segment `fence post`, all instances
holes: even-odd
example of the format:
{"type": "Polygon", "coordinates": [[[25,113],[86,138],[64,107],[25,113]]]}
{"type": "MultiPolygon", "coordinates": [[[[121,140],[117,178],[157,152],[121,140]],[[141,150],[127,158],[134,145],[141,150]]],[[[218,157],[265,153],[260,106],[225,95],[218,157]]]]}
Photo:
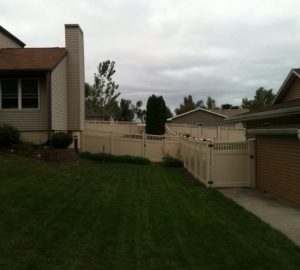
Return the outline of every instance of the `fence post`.
{"type": "Polygon", "coordinates": [[[256,176],[255,168],[256,163],[255,158],[256,160],[255,153],[255,148],[256,146],[255,139],[251,139],[247,141],[248,145],[248,179],[250,187],[254,188],[256,187],[256,183],[255,174],[256,176]]]}
{"type": "Polygon", "coordinates": [[[146,153],[146,148],[145,150],[146,146],[146,142],[145,133],[144,131],[142,134],[142,156],[144,159],[146,155],[145,151],[146,153]]]}
{"type": "Polygon", "coordinates": [[[213,155],[214,151],[213,153],[214,146],[212,141],[208,143],[209,151],[209,168],[208,173],[209,171],[208,184],[211,188],[212,187],[214,183],[214,157],[213,155]]]}
{"type": "Polygon", "coordinates": [[[162,142],[163,146],[162,144],[163,150],[163,159],[165,157],[166,153],[166,136],[164,135],[162,135],[162,142]]]}
{"type": "Polygon", "coordinates": [[[113,154],[113,134],[111,131],[110,136],[110,154],[113,154]]]}

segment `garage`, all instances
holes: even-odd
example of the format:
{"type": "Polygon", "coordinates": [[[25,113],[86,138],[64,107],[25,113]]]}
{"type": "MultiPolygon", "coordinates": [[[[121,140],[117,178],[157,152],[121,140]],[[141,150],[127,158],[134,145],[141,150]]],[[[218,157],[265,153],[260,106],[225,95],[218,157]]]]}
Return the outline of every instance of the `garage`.
{"type": "Polygon", "coordinates": [[[262,191],[289,202],[300,207],[300,69],[292,69],[278,91],[272,103],[255,109],[250,110],[250,112],[232,117],[225,121],[231,123],[241,122],[245,125],[247,132],[247,138],[255,140],[256,148],[255,163],[256,172],[255,187],[262,191]]]}
{"type": "Polygon", "coordinates": [[[256,135],[256,187],[260,190],[271,194],[300,206],[300,140],[298,140],[297,136],[280,136],[256,135]]]}

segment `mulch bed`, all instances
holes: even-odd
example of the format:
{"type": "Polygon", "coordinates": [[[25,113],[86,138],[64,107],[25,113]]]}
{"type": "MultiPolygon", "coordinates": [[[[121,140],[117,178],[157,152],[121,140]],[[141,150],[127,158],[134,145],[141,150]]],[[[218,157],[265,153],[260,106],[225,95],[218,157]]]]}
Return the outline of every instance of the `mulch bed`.
{"type": "Polygon", "coordinates": [[[68,149],[40,148],[37,149],[33,148],[28,148],[24,149],[17,149],[15,150],[17,154],[30,158],[38,160],[49,161],[49,162],[68,163],[75,163],[79,162],[79,157],[74,150],[75,149],[68,149]]]}

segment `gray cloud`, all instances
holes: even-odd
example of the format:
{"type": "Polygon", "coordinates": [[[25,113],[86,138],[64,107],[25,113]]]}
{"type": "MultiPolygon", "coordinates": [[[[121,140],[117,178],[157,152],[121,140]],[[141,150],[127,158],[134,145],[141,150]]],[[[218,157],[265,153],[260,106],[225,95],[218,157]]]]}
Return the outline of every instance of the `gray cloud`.
{"type": "Polygon", "coordinates": [[[195,100],[204,99],[209,95],[214,97],[218,104],[227,103],[239,104],[242,97],[252,97],[256,89],[261,86],[277,90],[291,68],[299,66],[300,60],[299,47],[300,13],[297,0],[258,1],[220,0],[209,1],[193,0],[173,0],[147,1],[133,0],[71,1],[20,1],[0,2],[1,18],[0,24],[26,43],[28,47],[47,46],[64,46],[64,23],[80,23],[85,35],[86,80],[92,84],[94,73],[99,62],[108,59],[115,60],[117,72],[114,79],[120,84],[122,97],[134,100],[142,99],[146,101],[147,97],[153,93],[163,95],[170,107],[175,108],[187,94],[192,94],[195,100]]]}

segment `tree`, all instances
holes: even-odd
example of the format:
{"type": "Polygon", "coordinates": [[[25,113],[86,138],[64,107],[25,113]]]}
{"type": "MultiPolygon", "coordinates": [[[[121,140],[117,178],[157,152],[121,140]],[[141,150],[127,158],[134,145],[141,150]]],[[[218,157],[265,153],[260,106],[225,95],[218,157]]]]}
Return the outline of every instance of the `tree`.
{"type": "Polygon", "coordinates": [[[226,104],[222,104],[221,107],[221,109],[227,110],[232,108],[232,104],[224,103],[226,104]]]}
{"type": "Polygon", "coordinates": [[[248,98],[243,98],[242,101],[242,108],[245,109],[249,109],[251,110],[261,108],[271,104],[275,96],[275,94],[273,94],[272,89],[270,89],[268,90],[263,87],[261,87],[257,89],[253,100],[248,100],[248,98]]]}
{"type": "Polygon", "coordinates": [[[166,106],[166,119],[171,118],[173,117],[173,113],[171,112],[170,108],[166,106]]]}
{"type": "Polygon", "coordinates": [[[137,101],[134,108],[134,112],[136,116],[136,119],[140,119],[143,123],[143,119],[145,114],[145,110],[142,109],[143,103],[140,99],[139,101],[137,101]]]}
{"type": "Polygon", "coordinates": [[[188,97],[184,97],[183,103],[179,105],[179,108],[176,108],[175,111],[176,115],[178,115],[192,110],[196,108],[196,104],[195,104],[191,95],[186,96],[188,97]]]}
{"type": "Polygon", "coordinates": [[[117,117],[118,112],[117,100],[121,92],[116,92],[119,86],[112,79],[112,77],[116,71],[114,70],[115,62],[108,60],[107,61],[101,62],[97,68],[98,72],[94,74],[94,84],[92,88],[88,89],[86,84],[86,95],[88,91],[88,95],[86,98],[86,103],[87,111],[95,116],[95,117],[108,120],[111,117],[117,117]]]}
{"type": "Polygon", "coordinates": [[[203,100],[201,99],[202,100],[198,100],[196,103],[196,107],[199,108],[204,108],[205,110],[206,107],[203,100]]]}
{"type": "Polygon", "coordinates": [[[147,108],[146,117],[146,133],[149,134],[161,135],[165,133],[165,123],[167,118],[166,115],[166,107],[165,102],[162,96],[157,96],[153,95],[148,98],[147,105],[146,110],[147,108]]]}
{"type": "Polygon", "coordinates": [[[208,109],[210,110],[215,108],[216,106],[216,101],[211,97],[209,95],[206,102],[207,108],[208,109]]]}
{"type": "Polygon", "coordinates": [[[130,109],[131,101],[132,100],[121,99],[120,104],[120,117],[118,119],[122,121],[132,121],[134,117],[134,113],[133,110],[130,109]]]}

